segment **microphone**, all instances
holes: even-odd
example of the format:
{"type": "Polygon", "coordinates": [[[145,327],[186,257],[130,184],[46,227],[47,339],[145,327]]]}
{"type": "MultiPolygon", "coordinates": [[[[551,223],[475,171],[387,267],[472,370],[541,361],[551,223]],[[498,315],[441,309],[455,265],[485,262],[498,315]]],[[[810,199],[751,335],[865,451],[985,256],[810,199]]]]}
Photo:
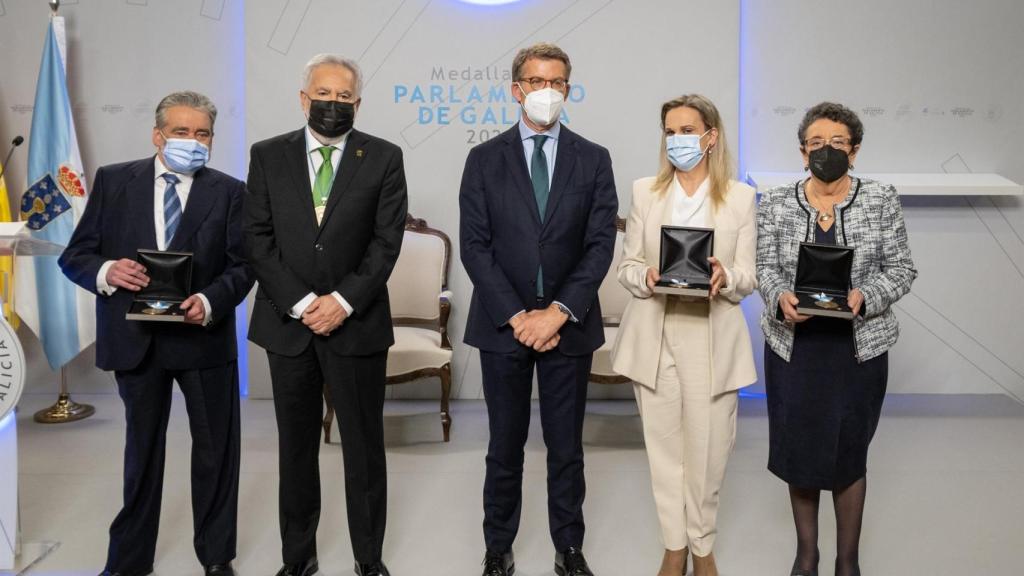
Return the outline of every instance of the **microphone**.
{"type": "Polygon", "coordinates": [[[24,142],[24,138],[20,135],[17,135],[12,141],[11,146],[6,156],[2,165],[0,165],[0,176],[1,178],[6,171],[6,169],[9,161],[16,147],[20,146],[24,142]]]}

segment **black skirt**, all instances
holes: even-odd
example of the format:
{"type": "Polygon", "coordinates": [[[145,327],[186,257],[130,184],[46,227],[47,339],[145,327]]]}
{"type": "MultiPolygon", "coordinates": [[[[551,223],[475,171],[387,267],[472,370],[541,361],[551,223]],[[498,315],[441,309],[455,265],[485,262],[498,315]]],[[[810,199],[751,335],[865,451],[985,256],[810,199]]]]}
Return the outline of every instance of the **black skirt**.
{"type": "Polygon", "coordinates": [[[841,489],[865,476],[868,448],[877,428],[887,384],[887,353],[860,363],[856,360],[852,325],[849,320],[815,317],[797,325],[791,359],[788,363],[766,345],[764,357],[770,442],[769,470],[789,484],[801,488],[826,490],[841,489]]]}

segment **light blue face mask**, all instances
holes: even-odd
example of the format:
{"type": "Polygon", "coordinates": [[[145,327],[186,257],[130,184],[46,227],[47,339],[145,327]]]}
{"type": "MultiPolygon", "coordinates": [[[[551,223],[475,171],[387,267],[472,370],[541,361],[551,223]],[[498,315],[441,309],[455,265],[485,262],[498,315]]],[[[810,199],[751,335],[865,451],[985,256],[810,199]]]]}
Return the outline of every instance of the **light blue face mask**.
{"type": "Polygon", "coordinates": [[[700,146],[700,139],[705,135],[709,133],[710,129],[702,135],[690,134],[677,134],[666,137],[667,156],[670,162],[678,169],[685,172],[689,172],[699,164],[705,153],[700,146]]]}
{"type": "Polygon", "coordinates": [[[164,138],[166,143],[163,149],[163,158],[169,169],[175,172],[189,174],[194,172],[203,167],[209,161],[209,148],[195,139],[164,138]]]}

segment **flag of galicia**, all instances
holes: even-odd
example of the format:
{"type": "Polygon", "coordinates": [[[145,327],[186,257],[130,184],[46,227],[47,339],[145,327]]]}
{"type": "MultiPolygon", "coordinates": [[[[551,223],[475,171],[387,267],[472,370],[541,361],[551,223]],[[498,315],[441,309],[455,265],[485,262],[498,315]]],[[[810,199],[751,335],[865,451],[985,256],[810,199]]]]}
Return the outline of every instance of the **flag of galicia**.
{"type": "Polygon", "coordinates": [[[48,224],[65,212],[71,210],[71,205],[65,198],[50,175],[47,174],[29,188],[22,198],[22,219],[27,222],[27,227],[33,230],[41,230],[48,224]]]}

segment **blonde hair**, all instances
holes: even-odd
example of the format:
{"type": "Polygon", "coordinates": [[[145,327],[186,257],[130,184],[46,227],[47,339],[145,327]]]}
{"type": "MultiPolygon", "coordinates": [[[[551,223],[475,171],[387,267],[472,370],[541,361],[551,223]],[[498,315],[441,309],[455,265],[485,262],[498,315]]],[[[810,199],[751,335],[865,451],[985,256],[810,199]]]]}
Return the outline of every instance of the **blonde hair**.
{"type": "Polygon", "coordinates": [[[663,194],[667,191],[675,175],[675,167],[668,161],[666,140],[664,136],[665,122],[668,113],[675,108],[684,107],[692,108],[699,113],[706,129],[717,129],[717,141],[713,148],[708,149],[706,154],[709,165],[710,189],[709,194],[712,200],[712,205],[716,210],[724,199],[733,176],[733,161],[728,147],[721,117],[715,105],[707,97],[697,94],[687,94],[664,103],[661,110],[661,126],[662,130],[660,167],[653,188],[656,193],[663,194]]]}

